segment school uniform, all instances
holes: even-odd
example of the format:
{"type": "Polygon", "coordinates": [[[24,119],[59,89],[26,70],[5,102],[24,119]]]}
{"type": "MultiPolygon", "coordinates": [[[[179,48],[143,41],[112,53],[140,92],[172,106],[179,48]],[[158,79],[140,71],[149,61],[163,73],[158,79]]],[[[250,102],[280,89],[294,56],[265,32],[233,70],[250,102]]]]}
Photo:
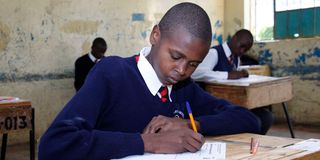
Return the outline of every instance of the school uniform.
{"type": "Polygon", "coordinates": [[[190,103],[195,119],[199,122],[201,127],[199,132],[205,135],[218,135],[251,132],[255,133],[259,132],[259,123],[255,116],[245,108],[233,105],[224,100],[213,97],[207,93],[202,91],[190,78],[169,87],[169,100],[164,103],[157,92],[162,85],[151,65],[145,57],[150,52],[150,48],[144,48],[140,53],[139,57],[134,56],[125,58],[114,56],[110,56],[101,60],[90,72],[84,85],[62,110],[41,139],[39,147],[39,160],[68,159],[93,159],[97,160],[104,159],[119,158],[131,155],[139,155],[144,154],[144,144],[140,135],[144,129],[154,116],[162,115],[169,117],[174,117],[179,110],[183,119],[188,117],[185,107],[186,100],[190,103]]]}
{"type": "Polygon", "coordinates": [[[96,59],[92,54],[90,51],[89,53],[82,56],[77,59],[75,63],[75,73],[74,86],[77,92],[79,90],[84,83],[85,80],[87,75],[91,69],[100,59],[96,59]]]}
{"type": "Polygon", "coordinates": [[[228,79],[228,71],[230,71],[239,67],[240,63],[240,57],[236,56],[232,57],[232,53],[226,41],[222,44],[214,47],[210,49],[207,55],[204,59],[199,65],[191,76],[192,80],[206,82],[219,79],[228,79]]]}

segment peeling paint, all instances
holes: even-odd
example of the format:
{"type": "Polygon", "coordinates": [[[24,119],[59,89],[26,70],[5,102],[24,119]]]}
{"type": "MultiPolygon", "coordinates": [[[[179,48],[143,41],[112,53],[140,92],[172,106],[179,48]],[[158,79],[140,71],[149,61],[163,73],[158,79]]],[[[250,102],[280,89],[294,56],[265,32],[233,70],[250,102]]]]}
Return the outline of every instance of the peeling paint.
{"type": "Polygon", "coordinates": [[[144,17],[145,17],[144,13],[133,13],[132,16],[132,21],[144,21],[144,17]]]}
{"type": "Polygon", "coordinates": [[[223,42],[223,38],[222,34],[217,35],[215,32],[212,37],[212,41],[216,41],[219,43],[217,44],[222,44],[223,42]]]}
{"type": "Polygon", "coordinates": [[[83,35],[96,33],[98,29],[98,25],[99,25],[97,21],[93,21],[79,20],[73,20],[68,22],[61,27],[61,31],[62,31],[66,33],[70,33],[81,34],[83,35]]]}
{"type": "Polygon", "coordinates": [[[219,20],[218,19],[215,23],[214,27],[217,28],[221,28],[222,26],[222,22],[219,20]]]}
{"type": "Polygon", "coordinates": [[[147,37],[147,31],[143,31],[142,33],[141,31],[141,35],[145,40],[147,37]]]}
{"type": "Polygon", "coordinates": [[[259,63],[262,64],[267,64],[271,65],[272,63],[272,54],[269,49],[264,49],[266,50],[259,51],[259,63]]]}
{"type": "Polygon", "coordinates": [[[303,53],[299,55],[297,56],[299,57],[295,58],[295,63],[298,65],[302,64],[306,64],[306,60],[307,61],[312,58],[320,58],[320,50],[318,47],[314,48],[313,53],[312,50],[310,50],[308,51],[312,53],[303,53]]]}
{"type": "Polygon", "coordinates": [[[298,75],[301,80],[314,80],[319,81],[320,79],[320,65],[314,66],[316,65],[308,65],[306,66],[296,66],[278,67],[274,67],[273,74],[275,76],[281,76],[279,77],[285,76],[298,75]]]}
{"type": "Polygon", "coordinates": [[[0,23],[0,51],[2,51],[6,49],[8,44],[10,40],[10,31],[9,27],[1,22],[0,23]]]}
{"type": "Polygon", "coordinates": [[[72,71],[66,71],[63,73],[56,73],[38,74],[21,74],[11,73],[13,74],[7,73],[0,73],[0,82],[4,83],[5,82],[27,82],[36,81],[51,80],[66,79],[70,78],[74,78],[74,72],[72,71]]]}

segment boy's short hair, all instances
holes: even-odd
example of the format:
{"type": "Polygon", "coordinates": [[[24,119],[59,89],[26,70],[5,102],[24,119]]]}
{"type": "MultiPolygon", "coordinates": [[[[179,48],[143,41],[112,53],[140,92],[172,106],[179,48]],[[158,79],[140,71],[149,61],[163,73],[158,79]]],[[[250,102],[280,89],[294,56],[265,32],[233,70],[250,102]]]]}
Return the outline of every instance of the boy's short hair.
{"type": "Polygon", "coordinates": [[[187,29],[187,31],[193,35],[193,36],[201,39],[205,41],[209,44],[211,43],[212,33],[210,20],[206,12],[199,6],[195,4],[187,2],[183,3],[181,3],[174,6],[170,9],[168,10],[159,23],[159,26],[161,34],[165,36],[166,32],[174,32],[178,27],[182,26],[187,29]]]}
{"type": "Polygon", "coordinates": [[[107,48],[107,44],[105,40],[103,38],[99,37],[97,38],[95,38],[92,44],[92,47],[107,48]]]}

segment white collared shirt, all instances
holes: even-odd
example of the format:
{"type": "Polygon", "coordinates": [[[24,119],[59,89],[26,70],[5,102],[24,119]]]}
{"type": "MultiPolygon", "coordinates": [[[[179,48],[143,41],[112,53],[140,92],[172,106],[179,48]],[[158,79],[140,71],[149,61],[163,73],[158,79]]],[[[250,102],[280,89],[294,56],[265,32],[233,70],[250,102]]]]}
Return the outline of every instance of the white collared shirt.
{"type": "Polygon", "coordinates": [[[96,59],[98,63],[101,59],[99,59],[95,58],[91,52],[88,53],[89,57],[92,61],[93,62],[95,63],[96,59]]]}
{"type": "MultiPolygon", "coordinates": [[[[207,82],[218,79],[227,79],[228,77],[228,72],[222,71],[213,71],[213,68],[217,65],[218,61],[218,53],[216,49],[212,48],[211,48],[208,53],[204,60],[199,65],[191,76],[192,79],[196,81],[200,81],[207,82]]],[[[232,54],[230,49],[226,42],[225,41],[222,45],[224,51],[227,58],[228,57],[229,58],[231,54],[232,54]]],[[[239,67],[240,63],[240,59],[238,56],[238,61],[237,68],[239,67]]]]}
{"type": "MultiPolygon", "coordinates": [[[[151,48],[149,47],[144,47],[140,52],[140,56],[138,61],[137,64],[139,71],[141,74],[151,94],[155,96],[157,94],[161,99],[161,95],[158,92],[161,87],[166,85],[163,85],[157,76],[156,72],[155,71],[152,66],[146,58],[146,57],[150,52],[151,48]]],[[[172,85],[169,85],[168,88],[168,93],[170,102],[172,101],[170,96],[172,89],[172,85]]]]}

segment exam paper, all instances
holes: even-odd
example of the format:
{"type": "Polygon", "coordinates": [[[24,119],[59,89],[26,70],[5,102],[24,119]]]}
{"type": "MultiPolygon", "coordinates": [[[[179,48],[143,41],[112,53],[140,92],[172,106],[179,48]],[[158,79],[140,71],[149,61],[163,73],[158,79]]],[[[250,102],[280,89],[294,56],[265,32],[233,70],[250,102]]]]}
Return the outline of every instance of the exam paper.
{"type": "Polygon", "coordinates": [[[299,142],[285,148],[294,149],[304,150],[311,151],[319,151],[320,149],[320,139],[309,139],[299,142]]]}
{"type": "Polygon", "coordinates": [[[245,86],[249,86],[250,84],[263,82],[268,81],[280,79],[277,77],[262,76],[258,75],[249,75],[249,77],[246,77],[238,79],[234,79],[230,80],[231,79],[223,80],[215,80],[211,82],[215,83],[214,82],[228,85],[245,86]]]}
{"type": "Polygon", "coordinates": [[[146,153],[143,155],[138,155],[130,156],[120,159],[123,160],[222,160],[226,159],[226,143],[218,142],[206,142],[199,151],[194,153],[188,152],[176,154],[156,154],[146,153]]]}

